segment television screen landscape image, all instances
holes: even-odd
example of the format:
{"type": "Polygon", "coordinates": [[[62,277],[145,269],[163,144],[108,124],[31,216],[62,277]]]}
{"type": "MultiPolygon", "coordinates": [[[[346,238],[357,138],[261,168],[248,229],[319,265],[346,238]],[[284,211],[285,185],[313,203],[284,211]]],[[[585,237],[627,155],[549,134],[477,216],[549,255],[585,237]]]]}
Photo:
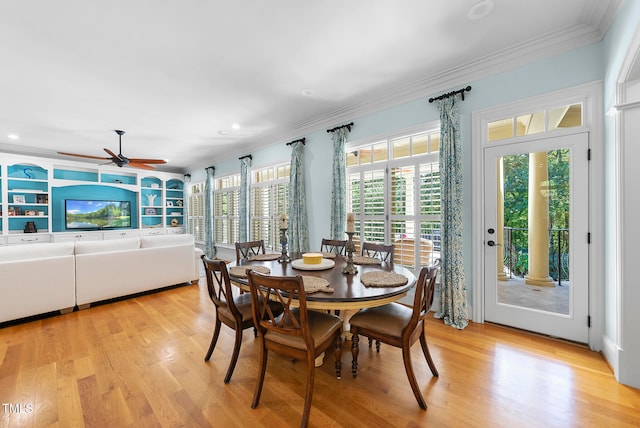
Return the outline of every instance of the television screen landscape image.
{"type": "Polygon", "coordinates": [[[127,228],[131,228],[131,203],[127,201],[76,200],[67,199],[65,202],[65,228],[68,230],[85,230],[98,229],[127,228]]]}

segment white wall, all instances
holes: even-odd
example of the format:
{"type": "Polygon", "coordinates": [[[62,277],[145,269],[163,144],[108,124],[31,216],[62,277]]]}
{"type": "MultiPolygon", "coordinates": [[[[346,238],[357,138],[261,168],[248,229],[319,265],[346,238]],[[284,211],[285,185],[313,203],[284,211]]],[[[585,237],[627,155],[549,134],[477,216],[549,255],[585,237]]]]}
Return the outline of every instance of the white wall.
{"type": "MultiPolygon", "coordinates": [[[[604,219],[606,230],[605,284],[606,288],[605,303],[606,321],[604,339],[605,345],[604,352],[618,380],[640,389],[640,343],[638,336],[640,293],[635,266],[640,255],[640,249],[637,244],[640,233],[640,225],[637,220],[640,215],[636,186],[640,179],[640,171],[637,166],[637,161],[640,157],[640,147],[637,142],[640,134],[640,107],[627,105],[618,112],[607,117],[605,123],[605,210],[604,219]]],[[[609,111],[615,105],[638,101],[637,89],[624,90],[629,77],[629,72],[635,65],[640,47],[640,1],[627,1],[623,5],[603,43],[606,65],[604,111],[609,111]],[[629,100],[628,94],[635,98],[629,100]]]]}

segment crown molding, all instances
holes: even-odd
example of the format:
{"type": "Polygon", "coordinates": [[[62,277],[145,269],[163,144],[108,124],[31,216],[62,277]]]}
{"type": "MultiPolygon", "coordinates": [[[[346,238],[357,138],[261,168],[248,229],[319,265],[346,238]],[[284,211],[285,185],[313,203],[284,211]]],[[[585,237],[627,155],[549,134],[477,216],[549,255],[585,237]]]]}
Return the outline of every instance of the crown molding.
{"type": "Polygon", "coordinates": [[[481,57],[417,81],[398,87],[391,91],[381,94],[370,95],[366,100],[356,105],[350,105],[331,111],[326,114],[298,124],[290,134],[302,135],[329,126],[333,126],[337,123],[353,120],[366,115],[440,92],[445,92],[451,88],[472,83],[478,80],[529,64],[550,57],[601,41],[603,36],[596,27],[581,24],[563,30],[550,33],[523,43],[516,44],[487,56],[481,57]]]}

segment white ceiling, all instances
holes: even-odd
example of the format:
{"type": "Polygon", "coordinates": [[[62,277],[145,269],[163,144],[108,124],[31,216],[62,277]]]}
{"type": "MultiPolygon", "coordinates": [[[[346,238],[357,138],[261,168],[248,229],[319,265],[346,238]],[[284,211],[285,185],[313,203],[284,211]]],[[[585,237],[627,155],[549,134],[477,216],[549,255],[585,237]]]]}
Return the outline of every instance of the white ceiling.
{"type": "Polygon", "coordinates": [[[304,133],[341,124],[369,108],[376,109],[423,96],[427,97],[495,71],[600,40],[618,9],[621,0],[495,0],[495,9],[484,19],[469,21],[467,11],[479,0],[307,0],[184,0],[1,0],[0,11],[0,151],[54,157],[59,150],[106,157],[103,147],[118,152],[116,129],[124,129],[123,152],[127,157],[167,158],[170,164],[157,169],[176,172],[245,154],[257,147],[300,138],[304,133]],[[306,87],[314,90],[310,97],[300,94],[306,87]],[[19,134],[19,140],[8,139],[7,134],[19,134]]]}

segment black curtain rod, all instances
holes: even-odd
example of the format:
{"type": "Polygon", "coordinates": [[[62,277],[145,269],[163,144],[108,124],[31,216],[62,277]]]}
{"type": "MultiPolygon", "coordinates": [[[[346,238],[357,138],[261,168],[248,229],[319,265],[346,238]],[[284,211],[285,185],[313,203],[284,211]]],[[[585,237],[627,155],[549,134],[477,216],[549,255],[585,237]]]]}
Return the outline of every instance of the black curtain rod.
{"type": "Polygon", "coordinates": [[[247,154],[249,155],[242,156],[237,159],[241,160],[247,158],[251,159],[252,161],[252,156],[251,154],[247,154]]]}
{"type": "Polygon", "coordinates": [[[472,88],[471,86],[466,86],[468,87],[464,88],[454,91],[447,93],[442,94],[436,97],[431,98],[429,99],[429,103],[433,103],[434,101],[443,99],[448,98],[457,94],[461,94],[461,98],[463,102],[464,100],[464,93],[465,91],[470,92],[472,88]]]}
{"type": "Polygon", "coordinates": [[[335,127],[326,131],[329,133],[331,133],[339,129],[347,127],[346,128],[350,131],[351,131],[351,127],[355,124],[353,122],[349,122],[351,123],[335,127]]]}
{"type": "Polygon", "coordinates": [[[285,144],[288,145],[288,146],[298,142],[301,142],[304,146],[305,144],[305,142],[306,138],[302,138],[300,139],[294,140],[288,143],[285,144]]]}

